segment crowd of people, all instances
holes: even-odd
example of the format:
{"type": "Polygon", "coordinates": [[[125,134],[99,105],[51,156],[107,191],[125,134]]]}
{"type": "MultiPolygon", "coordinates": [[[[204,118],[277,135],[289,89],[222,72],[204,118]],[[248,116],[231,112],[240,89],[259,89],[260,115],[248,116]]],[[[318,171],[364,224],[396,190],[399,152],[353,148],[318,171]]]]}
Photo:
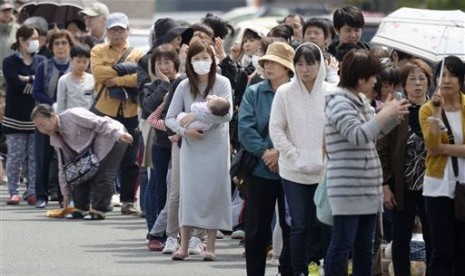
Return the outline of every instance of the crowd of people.
{"type": "Polygon", "coordinates": [[[448,56],[437,65],[394,49],[371,46],[361,38],[365,21],[361,10],[351,5],[335,10],[332,21],[315,17],[306,21],[300,14],[289,14],[266,34],[251,27],[245,29],[243,37],[229,49],[223,47],[225,37],[234,33],[234,28],[218,16],[208,14],[197,23],[187,24],[168,18],[156,19],[148,42],[150,50],[145,53],[128,42],[130,23],[125,13],[110,11],[105,4],[95,2],[80,11],[83,21],[66,22],[64,30],[38,17],[18,23],[10,0],[1,0],[2,69],[1,83],[6,102],[1,128],[7,147],[5,170],[9,194],[8,205],[18,205],[23,199],[36,208],[45,208],[50,200],[57,200],[67,212],[66,219],[103,220],[115,206],[121,206],[121,214],[142,216],[147,222],[147,249],[171,255],[172,260],[182,260],[199,253],[204,261],[216,261],[216,238],[226,233],[243,240],[247,275],[264,275],[268,257],[278,265],[280,275],[305,275],[320,270],[327,275],[381,275],[382,242],[391,242],[393,275],[415,275],[411,269],[411,242],[414,223],[421,224],[420,239],[424,245],[423,275],[465,275],[465,223],[459,215],[462,210],[456,194],[465,184],[465,65],[458,57],[448,56]],[[96,174],[78,184],[70,183],[66,166],[88,151],[99,159],[96,174]],[[230,175],[231,159],[245,151],[254,161],[249,173],[230,175]],[[314,202],[315,192],[323,186],[332,221],[331,225],[320,222],[317,215],[323,211],[314,202]],[[19,194],[22,178],[28,186],[24,195],[19,194]],[[134,204],[139,198],[140,208],[134,204]]]}

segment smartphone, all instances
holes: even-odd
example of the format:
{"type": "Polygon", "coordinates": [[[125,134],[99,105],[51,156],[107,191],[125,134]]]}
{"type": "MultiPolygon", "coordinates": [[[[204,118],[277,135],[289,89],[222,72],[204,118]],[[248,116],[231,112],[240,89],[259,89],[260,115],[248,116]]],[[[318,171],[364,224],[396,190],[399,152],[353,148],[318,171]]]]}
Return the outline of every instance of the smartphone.
{"type": "Polygon", "coordinates": [[[403,92],[398,91],[396,92],[395,92],[394,96],[397,101],[399,101],[403,99],[404,99],[404,95],[403,92]]]}

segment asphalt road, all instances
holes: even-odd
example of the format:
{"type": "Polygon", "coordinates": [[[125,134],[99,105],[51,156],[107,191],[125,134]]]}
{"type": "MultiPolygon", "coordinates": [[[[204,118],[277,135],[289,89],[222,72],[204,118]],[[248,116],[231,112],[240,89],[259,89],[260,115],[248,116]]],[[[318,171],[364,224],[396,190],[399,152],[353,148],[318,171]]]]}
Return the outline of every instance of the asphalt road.
{"type": "MultiPolygon", "coordinates": [[[[9,206],[5,204],[8,197],[7,186],[0,185],[0,240],[1,244],[0,259],[0,276],[19,276],[32,275],[36,276],[73,275],[85,276],[92,275],[122,275],[141,276],[145,275],[194,276],[208,276],[212,275],[231,276],[246,275],[245,268],[245,260],[242,256],[243,247],[239,246],[237,240],[233,240],[228,236],[221,240],[217,240],[217,262],[203,262],[200,256],[193,256],[183,261],[172,261],[169,255],[148,251],[145,241],[146,228],[144,219],[130,216],[121,216],[119,208],[108,214],[106,220],[100,221],[72,221],[64,219],[53,219],[45,217],[45,212],[49,209],[58,208],[58,203],[52,201],[46,209],[37,209],[22,201],[20,205],[14,206],[9,206]]],[[[277,272],[277,266],[268,266],[266,276],[274,276],[277,272]]],[[[26,188],[21,187],[21,193],[26,188]]]]}

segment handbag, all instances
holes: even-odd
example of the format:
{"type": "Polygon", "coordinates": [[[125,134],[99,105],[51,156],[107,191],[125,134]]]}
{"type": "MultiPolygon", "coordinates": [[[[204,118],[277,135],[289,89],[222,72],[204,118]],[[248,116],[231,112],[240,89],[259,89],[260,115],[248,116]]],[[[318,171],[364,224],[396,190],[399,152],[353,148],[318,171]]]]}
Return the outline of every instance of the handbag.
{"type": "Polygon", "coordinates": [[[325,169],[324,174],[322,179],[318,185],[314,195],[314,202],[316,206],[316,214],[319,221],[327,225],[333,225],[333,217],[328,197],[327,190],[327,182],[326,171],[325,169]]]}
{"type": "MultiPolygon", "coordinates": [[[[246,150],[242,147],[233,157],[231,163],[230,172],[230,176],[234,178],[235,176],[237,179],[237,187],[244,198],[246,197],[247,191],[247,183],[245,179],[247,176],[251,174],[253,170],[256,166],[258,162],[258,158],[251,153],[246,150]]],[[[263,134],[261,134],[262,138],[266,138],[268,135],[268,123],[263,134]]]]}
{"type": "Polygon", "coordinates": [[[233,177],[237,177],[241,178],[250,174],[255,167],[258,162],[258,159],[249,152],[247,151],[243,148],[241,148],[233,157],[231,162],[230,175],[233,177]]]}
{"type": "MultiPolygon", "coordinates": [[[[455,216],[456,220],[463,222],[465,222],[465,183],[461,183],[458,179],[458,162],[457,157],[451,156],[452,165],[454,174],[457,180],[456,181],[454,198],[455,216]]],[[[453,135],[448,121],[445,115],[444,110],[442,114],[444,124],[447,129],[450,144],[455,144],[453,135]]]]}
{"type": "Polygon", "coordinates": [[[92,149],[92,144],[81,153],[77,154],[72,160],[71,162],[62,166],[65,175],[66,181],[69,185],[73,186],[77,186],[91,179],[98,172],[99,166],[99,160],[97,156],[92,149]]]}

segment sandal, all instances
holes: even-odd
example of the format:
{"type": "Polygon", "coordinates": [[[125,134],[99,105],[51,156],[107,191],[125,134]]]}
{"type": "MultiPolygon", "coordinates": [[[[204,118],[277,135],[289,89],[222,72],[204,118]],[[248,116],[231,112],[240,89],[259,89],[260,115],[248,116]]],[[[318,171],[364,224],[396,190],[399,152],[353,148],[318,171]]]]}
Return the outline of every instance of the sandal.
{"type": "Polygon", "coordinates": [[[205,251],[203,253],[203,261],[216,261],[216,257],[214,253],[205,251]]]}
{"type": "Polygon", "coordinates": [[[189,256],[189,253],[183,253],[183,252],[179,250],[177,251],[176,252],[172,254],[172,260],[183,260],[189,256]]]}
{"type": "Polygon", "coordinates": [[[94,210],[90,210],[88,214],[84,216],[84,220],[104,220],[105,218],[105,214],[102,212],[94,210]]]}
{"type": "Polygon", "coordinates": [[[87,214],[87,212],[79,209],[76,209],[71,212],[65,215],[65,218],[68,219],[83,219],[87,214]]]}

